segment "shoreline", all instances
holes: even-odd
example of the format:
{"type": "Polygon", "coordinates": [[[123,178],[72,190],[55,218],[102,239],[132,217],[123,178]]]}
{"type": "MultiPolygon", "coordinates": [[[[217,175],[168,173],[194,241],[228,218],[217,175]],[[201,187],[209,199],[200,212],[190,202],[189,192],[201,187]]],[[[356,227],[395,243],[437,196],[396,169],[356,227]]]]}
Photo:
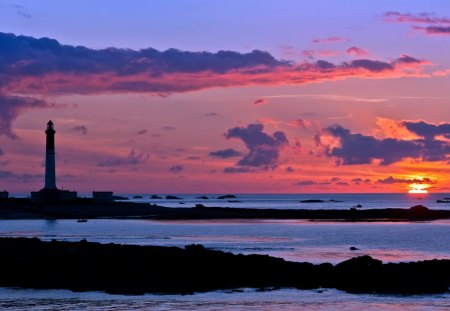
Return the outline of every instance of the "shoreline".
{"type": "Polygon", "coordinates": [[[318,264],[292,262],[266,255],[245,255],[207,249],[201,245],[188,245],[184,248],[155,246],[144,246],[94,243],[83,240],[79,242],[65,242],[59,241],[43,242],[36,238],[0,238],[0,268],[0,286],[40,289],[67,289],[75,292],[100,291],[112,294],[126,294],[139,295],[147,293],[178,294],[247,288],[266,290],[282,288],[309,289],[332,288],[351,293],[401,294],[406,295],[448,293],[450,282],[450,260],[432,260],[403,263],[384,263],[368,256],[356,257],[334,265],[328,263],[318,264]]]}
{"type": "Polygon", "coordinates": [[[206,207],[200,204],[195,207],[186,208],[164,207],[147,203],[124,202],[94,203],[89,200],[81,200],[71,203],[47,205],[33,204],[25,199],[11,199],[0,202],[0,219],[6,220],[35,219],[143,219],[166,220],[192,220],[227,219],[297,219],[312,220],[361,222],[384,221],[426,221],[450,219],[450,210],[436,209],[430,209],[421,205],[417,205],[408,209],[402,208],[367,209],[353,208],[345,209],[272,209],[214,207],[206,207]]]}

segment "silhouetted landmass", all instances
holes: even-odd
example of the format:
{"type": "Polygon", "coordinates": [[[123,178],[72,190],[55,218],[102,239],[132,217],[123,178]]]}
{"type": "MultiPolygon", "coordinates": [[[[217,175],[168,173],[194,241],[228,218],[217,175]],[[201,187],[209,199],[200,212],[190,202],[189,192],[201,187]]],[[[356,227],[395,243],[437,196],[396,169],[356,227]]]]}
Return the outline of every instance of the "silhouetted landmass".
{"type": "Polygon", "coordinates": [[[151,195],[151,197],[149,198],[154,199],[164,199],[160,196],[156,195],[151,195]]]}
{"type": "Polygon", "coordinates": [[[299,202],[304,203],[321,203],[325,202],[325,201],[317,199],[310,199],[306,200],[302,200],[299,202]]]}
{"type": "Polygon", "coordinates": [[[233,195],[227,194],[229,195],[222,195],[217,197],[217,199],[233,199],[238,198],[234,195],[233,195]]]}
{"type": "Polygon", "coordinates": [[[446,293],[450,284],[450,260],[435,260],[409,263],[385,264],[368,256],[357,257],[343,262],[334,266],[328,263],[318,264],[290,262],[265,255],[236,255],[225,252],[205,249],[202,245],[191,245],[184,248],[151,246],[141,246],[93,243],[84,241],[76,242],[43,242],[36,238],[0,238],[0,286],[42,289],[67,289],[75,291],[104,291],[117,294],[170,293],[186,293],[239,288],[272,288],[287,287],[300,289],[333,288],[355,293],[425,294],[430,293],[446,293]]]}
{"type": "Polygon", "coordinates": [[[436,200],[436,203],[450,203],[450,199],[444,199],[442,200],[436,200]]]}
{"type": "Polygon", "coordinates": [[[182,198],[172,195],[167,195],[166,198],[168,200],[181,200],[182,198]]]}
{"type": "Polygon", "coordinates": [[[123,219],[130,218],[176,220],[237,219],[298,219],[340,221],[422,221],[442,219],[450,219],[450,210],[432,210],[420,205],[414,206],[409,209],[392,208],[382,209],[363,209],[351,208],[347,210],[317,209],[261,209],[245,208],[209,207],[199,204],[191,208],[162,207],[155,204],[128,202],[97,202],[87,198],[80,198],[73,202],[54,204],[32,204],[29,199],[13,199],[0,200],[0,219],[79,219],[110,218],[123,219]]]}

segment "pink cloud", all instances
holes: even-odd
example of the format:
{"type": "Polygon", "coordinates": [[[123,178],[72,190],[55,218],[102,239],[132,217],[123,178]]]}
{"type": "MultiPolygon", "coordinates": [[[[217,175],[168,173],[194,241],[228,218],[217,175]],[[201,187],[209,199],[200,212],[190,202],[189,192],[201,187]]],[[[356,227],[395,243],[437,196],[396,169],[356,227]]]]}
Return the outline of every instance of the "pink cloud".
{"type": "Polygon", "coordinates": [[[384,20],[387,22],[399,23],[420,24],[427,24],[426,26],[422,26],[412,25],[411,28],[416,31],[419,31],[428,35],[444,35],[442,36],[450,35],[450,18],[442,17],[438,17],[433,13],[422,13],[416,14],[406,13],[392,12],[388,12],[384,14],[384,20]]]}
{"type": "Polygon", "coordinates": [[[260,98],[256,100],[253,103],[254,107],[255,106],[263,105],[268,103],[268,100],[264,98],[260,98]]]}
{"type": "Polygon", "coordinates": [[[326,38],[318,38],[314,39],[311,41],[313,44],[317,44],[330,43],[344,42],[351,41],[347,38],[334,36],[326,38]]]}
{"type": "Polygon", "coordinates": [[[347,54],[359,57],[367,56],[369,53],[368,51],[355,46],[349,47],[346,51],[347,54]]]}

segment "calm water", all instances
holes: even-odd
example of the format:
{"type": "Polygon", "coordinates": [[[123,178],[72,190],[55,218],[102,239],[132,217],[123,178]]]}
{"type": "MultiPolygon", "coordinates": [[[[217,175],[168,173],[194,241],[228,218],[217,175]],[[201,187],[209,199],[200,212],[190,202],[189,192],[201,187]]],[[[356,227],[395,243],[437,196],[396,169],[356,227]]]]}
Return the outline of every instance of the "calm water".
{"type": "Polygon", "coordinates": [[[196,204],[202,204],[209,207],[232,207],[255,208],[299,209],[348,209],[356,205],[361,204],[363,208],[409,208],[412,206],[420,204],[435,209],[450,209],[450,203],[436,203],[438,199],[450,198],[450,194],[435,193],[431,194],[401,194],[398,193],[394,194],[236,194],[236,198],[230,199],[216,199],[220,195],[215,194],[207,195],[208,199],[203,199],[199,198],[201,195],[184,194],[176,195],[181,200],[166,200],[165,195],[159,194],[164,199],[151,199],[149,194],[141,194],[142,198],[134,198],[135,195],[124,195],[133,201],[154,203],[162,206],[171,207],[192,207],[196,204]],[[314,203],[303,203],[299,201],[312,199],[321,200],[324,202],[314,203]]]}
{"type": "MultiPolygon", "coordinates": [[[[53,239],[75,241],[83,239],[105,243],[113,242],[129,244],[175,246],[183,247],[187,244],[198,243],[210,248],[244,254],[255,253],[272,255],[294,261],[325,262],[336,263],[358,255],[369,255],[387,262],[412,261],[436,258],[450,259],[450,221],[418,222],[339,223],[284,220],[177,221],[117,220],[90,220],[86,223],[78,223],[73,220],[0,220],[0,236],[25,237],[38,237],[44,240],[53,239]],[[358,251],[349,251],[350,246],[358,247],[358,251]]],[[[88,293],[74,293],[67,291],[42,291],[2,288],[0,292],[0,310],[7,310],[281,310],[448,310],[450,306],[450,295],[405,296],[353,295],[330,289],[321,292],[286,289],[268,292],[259,292],[247,288],[240,292],[230,292],[222,291],[183,296],[162,295],[120,296],[94,292],[88,293]]],[[[305,199],[341,200],[345,202],[331,202],[334,208],[361,204],[365,207],[410,207],[418,202],[429,207],[449,208],[448,204],[437,204],[432,202],[448,195],[424,195],[421,200],[407,195],[306,195],[300,196],[288,195],[278,196],[266,195],[262,196],[238,195],[239,204],[249,207],[318,208],[310,205],[302,205],[297,201],[305,199]]],[[[187,206],[204,200],[192,196],[180,195],[187,206]]],[[[317,204],[323,208],[331,208],[330,202],[317,204]]],[[[209,202],[217,207],[217,202],[228,203],[216,199],[209,202]]],[[[178,206],[179,202],[169,202],[171,206],[178,206]]]]}

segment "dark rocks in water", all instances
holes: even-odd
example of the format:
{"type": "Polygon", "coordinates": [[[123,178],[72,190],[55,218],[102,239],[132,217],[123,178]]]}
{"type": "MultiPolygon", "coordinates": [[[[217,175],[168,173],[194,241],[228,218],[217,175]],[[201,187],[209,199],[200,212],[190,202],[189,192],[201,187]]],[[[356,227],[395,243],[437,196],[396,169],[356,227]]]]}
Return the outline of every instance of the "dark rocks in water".
{"type": "Polygon", "coordinates": [[[41,289],[67,289],[75,291],[103,291],[114,294],[175,293],[183,294],[216,290],[230,290],[242,288],[280,288],[315,289],[334,288],[354,293],[422,294],[431,293],[448,293],[450,280],[450,260],[432,260],[417,262],[385,264],[368,256],[356,257],[333,266],[328,263],[316,265],[309,263],[290,262],[265,255],[235,255],[231,253],[207,249],[201,245],[188,245],[183,249],[175,247],[146,246],[92,243],[87,241],[77,242],[43,242],[36,238],[0,238],[0,267],[7,267],[0,270],[0,287],[19,287],[41,289]],[[33,254],[32,261],[29,254],[33,254]]]}
{"type": "Polygon", "coordinates": [[[410,208],[410,211],[413,213],[426,213],[430,210],[428,208],[422,205],[415,205],[410,208]]]}
{"type": "Polygon", "coordinates": [[[205,200],[210,198],[206,196],[200,196],[195,198],[200,199],[204,199],[205,200]]]}
{"type": "Polygon", "coordinates": [[[349,250],[354,251],[359,250],[359,248],[352,246],[349,248],[349,250]]]}
{"type": "Polygon", "coordinates": [[[166,200],[181,200],[182,198],[175,196],[171,195],[167,195],[166,198],[166,200]]]}
{"type": "Polygon", "coordinates": [[[164,199],[160,196],[156,195],[151,195],[151,197],[149,198],[154,199],[164,199]]]}
{"type": "Polygon", "coordinates": [[[129,200],[129,198],[127,197],[115,195],[114,197],[113,195],[113,200],[129,200]]]}
{"type": "Polygon", "coordinates": [[[317,199],[310,199],[306,200],[302,200],[299,202],[304,203],[321,203],[325,202],[325,201],[317,199]]]}
{"type": "Polygon", "coordinates": [[[228,195],[230,194],[226,195],[218,196],[217,199],[231,199],[238,198],[234,195],[228,195]]]}
{"type": "Polygon", "coordinates": [[[202,204],[196,204],[195,207],[197,209],[203,209],[207,207],[202,204]]]}
{"type": "Polygon", "coordinates": [[[352,207],[356,208],[360,208],[364,207],[360,204],[358,204],[352,207]]]}
{"type": "Polygon", "coordinates": [[[446,199],[448,198],[441,200],[437,199],[439,200],[436,200],[436,203],[450,203],[450,199],[446,199]]]}
{"type": "Polygon", "coordinates": [[[133,199],[143,199],[143,196],[139,195],[135,195],[134,197],[133,195],[133,199]]]}

